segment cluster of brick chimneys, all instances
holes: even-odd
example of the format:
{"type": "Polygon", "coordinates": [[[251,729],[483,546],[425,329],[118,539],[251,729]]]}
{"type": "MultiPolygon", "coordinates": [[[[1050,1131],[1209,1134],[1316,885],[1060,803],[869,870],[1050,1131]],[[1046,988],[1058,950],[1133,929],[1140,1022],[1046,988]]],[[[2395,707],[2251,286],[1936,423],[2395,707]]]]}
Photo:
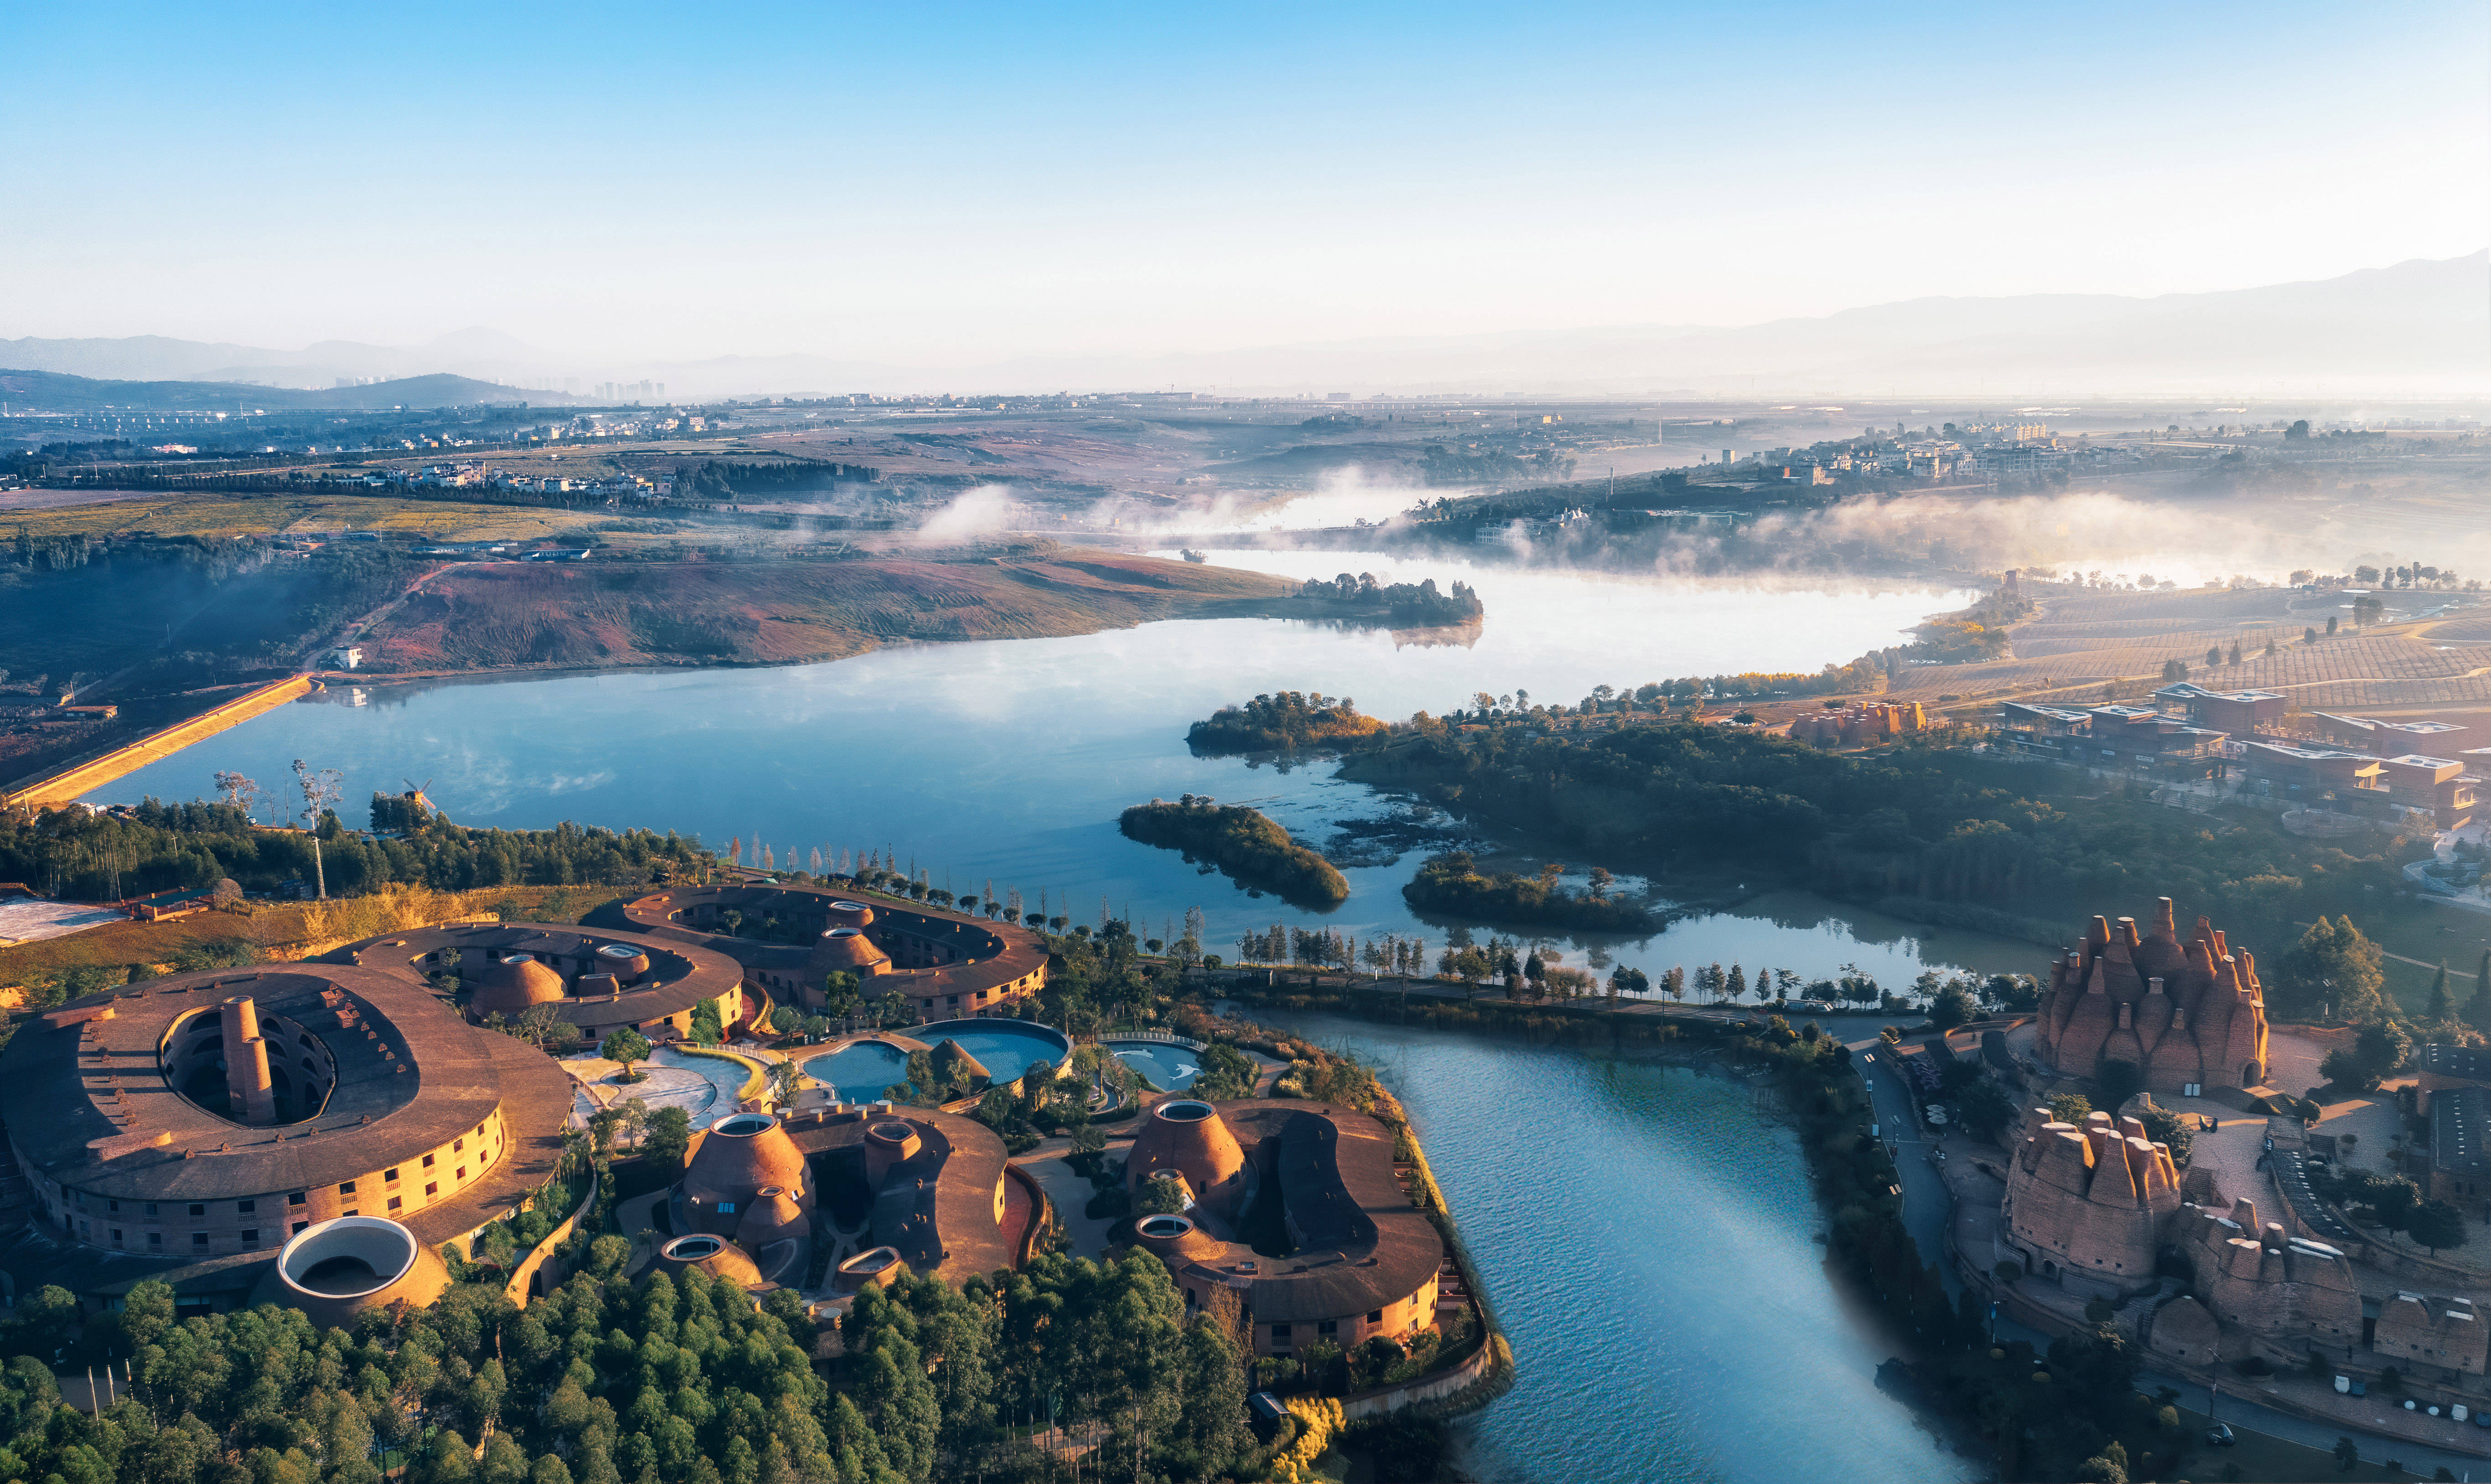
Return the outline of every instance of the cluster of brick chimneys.
{"type": "Polygon", "coordinates": [[[2134,1208],[2176,1207],[2180,1198],[2180,1176],[2167,1147],[2147,1140],[2142,1122],[2130,1117],[2114,1121],[2107,1112],[2089,1113],[2082,1126],[2045,1121],[2026,1143],[2022,1157],[2025,1169],[2046,1183],[2096,1204],[2134,1208]]]}

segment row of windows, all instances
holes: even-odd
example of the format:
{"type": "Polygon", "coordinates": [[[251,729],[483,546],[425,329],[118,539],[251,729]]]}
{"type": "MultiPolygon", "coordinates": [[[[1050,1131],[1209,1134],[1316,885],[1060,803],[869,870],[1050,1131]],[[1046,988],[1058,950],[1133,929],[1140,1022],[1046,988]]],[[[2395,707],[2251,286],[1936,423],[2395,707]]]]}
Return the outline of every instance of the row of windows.
{"type": "MultiPolygon", "coordinates": [[[[221,1206],[226,1203],[167,1203],[127,1202],[143,1218],[159,1218],[165,1205],[181,1205],[190,1218],[202,1219],[208,1217],[211,1205],[221,1206]]],[[[87,1192],[64,1189],[65,1200],[82,1213],[92,1209],[87,1192]]],[[[234,1215],[256,1214],[257,1198],[245,1198],[231,1202],[234,1215]]],[[[189,1234],[193,1252],[210,1251],[211,1233],[195,1231],[189,1234]]],[[[241,1248],[249,1249],[258,1246],[258,1228],[245,1228],[238,1235],[241,1248]]],[[[308,1203],[308,1191],[289,1191],[284,1198],[287,1208],[305,1208],[308,1203]]],[[[144,1233],[146,1249],[161,1250],[164,1244],[161,1232],[144,1233]]],[[[403,1209],[404,1198],[392,1193],[386,1197],[385,1209],[393,1214],[403,1209]]],[[[102,1199],[106,1214],[123,1214],[125,1203],[117,1199],[102,1199]]],[[[93,1224],[81,1214],[76,1224],[80,1237],[93,1240],[93,1224]]],[[[123,1228],[106,1227],[110,1243],[128,1246],[123,1228]]],[[[337,1186],[339,1197],[355,1197],[359,1182],[351,1179],[337,1186]]],[[[384,1185],[396,1188],[400,1178],[400,1170],[393,1168],[383,1171],[384,1185]]],[[[440,1187],[438,1180],[427,1180],[423,1195],[428,1201],[438,1198],[440,1187]]],[[[454,1181],[465,1182],[469,1166],[460,1164],[454,1169],[454,1181]]],[[[430,1153],[422,1156],[423,1169],[434,1169],[437,1155],[430,1153]]],[[[464,1152],[466,1136],[453,1140],[452,1152],[464,1152]]],[[[349,1206],[338,1213],[344,1216],[362,1215],[360,1207],[349,1206]]],[[[290,1230],[298,1234],[309,1224],[308,1220],[295,1220],[290,1230]]],[[[484,1165],[490,1165],[490,1149],[480,1149],[484,1165]]],[[[482,1140],[490,1124],[479,1124],[476,1136],[482,1140]]],[[[67,1225],[68,1214],[66,1208],[58,1213],[67,1225]]]]}

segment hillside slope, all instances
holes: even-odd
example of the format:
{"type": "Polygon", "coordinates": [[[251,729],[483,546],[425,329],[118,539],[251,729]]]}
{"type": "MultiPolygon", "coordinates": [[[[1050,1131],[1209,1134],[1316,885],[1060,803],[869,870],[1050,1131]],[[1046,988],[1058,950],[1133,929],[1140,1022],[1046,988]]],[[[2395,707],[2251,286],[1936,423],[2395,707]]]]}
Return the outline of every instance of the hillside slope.
{"type": "Polygon", "coordinates": [[[596,668],[677,664],[775,664],[836,659],[894,642],[1062,636],[1170,618],[1246,616],[1278,609],[1292,583],[1264,575],[1089,549],[1058,550],[1030,556],[957,563],[897,557],[834,562],[469,565],[443,571],[365,637],[366,669],[388,673],[461,671],[515,667],[596,668]]]}

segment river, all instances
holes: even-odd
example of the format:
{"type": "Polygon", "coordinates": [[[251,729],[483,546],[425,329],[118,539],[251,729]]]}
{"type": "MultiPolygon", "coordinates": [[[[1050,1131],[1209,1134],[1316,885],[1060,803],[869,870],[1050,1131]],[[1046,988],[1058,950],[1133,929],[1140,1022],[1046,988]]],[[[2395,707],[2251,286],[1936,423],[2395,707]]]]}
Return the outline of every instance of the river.
{"type": "MultiPolygon", "coordinates": [[[[1927,613],[1961,605],[1966,595],[1920,585],[1802,587],[1651,579],[1356,553],[1233,551],[1214,560],[1300,577],[1363,569],[1385,581],[1463,579],[1481,590],[1488,617],[1473,644],[1399,644],[1392,632],[1288,620],[1177,621],[1065,638],[896,647],[832,663],[784,668],[599,673],[465,682],[340,685],[220,734],[96,792],[95,802],[201,797],[220,769],[279,785],[296,758],[344,772],[347,819],[359,823],[369,793],[420,784],[459,824],[517,828],[578,824],[672,829],[775,856],[880,852],[955,893],[1022,892],[1025,904],[1078,922],[1129,914],[1145,937],[1164,937],[1190,905],[1205,909],[1209,950],[1232,955],[1242,931],[1317,921],[1364,941],[1389,933],[1443,946],[1447,928],[1416,919],[1398,891],[1435,843],[1463,836],[1529,871],[1548,855],[1501,831],[1471,832],[1436,818],[1421,842],[1344,858],[1352,897],[1328,915],[1299,912],[1121,836],[1115,820],[1126,804],[1190,792],[1260,808],[1322,850],[1341,824],[1387,816],[1392,803],[1318,763],[1289,767],[1190,756],[1182,740],[1190,722],[1254,693],[1292,688],[1352,696],[1367,713],[1394,717],[1462,705],[1479,690],[1574,701],[1597,685],[1748,670],[1809,670],[1892,642],[1927,613]]],[[[1571,964],[1662,969],[1720,961],[1829,977],[1851,964],[1894,986],[1928,967],[2030,971],[2034,950],[1963,932],[1914,927],[1801,893],[1775,893],[1734,913],[1688,917],[1651,937],[1554,939],[1571,964]]],[[[1593,861],[1568,857],[1576,881],[1593,861]]]]}
{"type": "MultiPolygon", "coordinates": [[[[1444,940],[1446,928],[1414,919],[1398,895],[1427,845],[1352,859],[1349,900],[1321,918],[1244,891],[1117,832],[1124,805],[1190,792],[1256,805],[1321,847],[1344,822],[1378,819],[1392,804],[1321,764],[1285,768],[1188,755],[1185,729],[1221,705],[1280,688],[1351,696],[1371,715],[1447,710],[1484,690],[1572,702],[1594,686],[1748,670],[1811,670],[1883,645],[1966,596],[1924,586],[1790,586],[1650,580],[1356,553],[1222,552],[1215,560],[1304,577],[1369,570],[1385,581],[1460,578],[1480,590],[1488,617],[1472,644],[1399,644],[1392,633],[1276,619],[1172,622],[1068,638],[894,648],[834,663],[790,668],[609,673],[447,684],[344,685],[249,721],[98,792],[98,802],[199,796],[220,769],[280,784],[295,758],[343,771],[351,820],[370,792],[417,784],[462,825],[644,827],[798,853],[884,851],[955,893],[1019,890],[1030,908],[1095,922],[1102,903],[1155,938],[1199,904],[1214,951],[1232,952],[1238,933],[1282,922],[1444,940]]],[[[1838,1302],[1821,1267],[1817,1216],[1794,1142],[1755,1119],[1743,1085],[1580,1053],[1318,1019],[1304,1029],[1379,1062],[1417,1120],[1521,1362],[1516,1390],[1459,1430],[1471,1469],[1490,1481],[1899,1480],[1963,1476],[1869,1382],[1886,1350],[1838,1302]]],[[[1775,892],[1642,939],[1564,943],[1568,963],[1611,957],[1649,971],[1722,960],[1825,977],[1853,963],[1892,986],[1927,968],[2032,969],[2038,952],[1968,933],[1927,931],[1798,892],[1775,892]]],[[[1526,841],[1491,833],[1480,843],[1528,866],[1547,858],[1526,841]]]]}
{"type": "Polygon", "coordinates": [[[1873,1382],[1874,1367],[1893,1352],[1837,1294],[1823,1266],[1822,1220],[1795,1137],[1756,1117],[1745,1083],[1647,1061],[1329,1016],[1264,1013],[1260,1018],[1373,1064],[1409,1113],[1517,1359],[1514,1389],[1454,1429],[1461,1467],[1488,1484],[1657,1484],[1657,1480],[1863,1484],[1978,1477],[1970,1462],[1947,1453],[1873,1382]]]}

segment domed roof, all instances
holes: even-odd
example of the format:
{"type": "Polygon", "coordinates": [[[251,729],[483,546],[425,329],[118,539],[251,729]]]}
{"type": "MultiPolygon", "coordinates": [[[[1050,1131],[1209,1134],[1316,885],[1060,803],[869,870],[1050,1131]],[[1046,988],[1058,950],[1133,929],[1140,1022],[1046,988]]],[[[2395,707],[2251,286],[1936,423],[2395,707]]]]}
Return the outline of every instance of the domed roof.
{"type": "Polygon", "coordinates": [[[822,933],[817,939],[807,961],[807,971],[818,974],[841,969],[871,974],[890,963],[889,955],[870,942],[860,927],[836,926],[822,933]]]}
{"type": "Polygon", "coordinates": [[[947,1037],[936,1043],[929,1059],[939,1067],[950,1067],[964,1077],[983,1078],[991,1084],[993,1080],[991,1072],[954,1039],[947,1037]]]}
{"type": "Polygon", "coordinates": [[[400,1223],[380,1217],[349,1216],[313,1224],[288,1240],[254,1293],[253,1301],[273,1301],[307,1312],[317,1324],[350,1327],[361,1313],[403,1300],[417,1308],[428,1307],[451,1286],[451,1275],[440,1254],[400,1223]]]}
{"type": "Polygon", "coordinates": [[[702,1137],[690,1159],[684,1183],[686,1196],[694,1206],[715,1208],[718,1202],[747,1202],[760,1189],[775,1187],[801,1191],[806,1187],[805,1158],[777,1118],[753,1113],[738,1113],[718,1121],[702,1137]]]}
{"type": "Polygon", "coordinates": [[[1138,1132],[1127,1161],[1128,1189],[1139,1191],[1150,1177],[1163,1169],[1183,1176],[1196,1198],[1205,1199],[1243,1170],[1245,1155],[1233,1135],[1211,1103],[1189,1098],[1170,1098],[1154,1108],[1138,1132]]]}
{"type": "Polygon", "coordinates": [[[764,1280],[753,1261],[739,1246],[711,1235],[693,1235],[674,1238],[659,1249],[659,1266],[669,1274],[696,1266],[710,1276],[747,1289],[759,1286],[764,1280]]]}
{"type": "Polygon", "coordinates": [[[861,929],[870,925],[875,919],[874,910],[868,904],[843,899],[831,902],[825,909],[827,922],[834,928],[842,926],[861,929]]]}
{"type": "Polygon", "coordinates": [[[867,1184],[877,1191],[891,1169],[917,1155],[924,1146],[917,1124],[903,1119],[886,1118],[868,1123],[864,1139],[867,1184]]]}
{"type": "Polygon", "coordinates": [[[774,1186],[758,1191],[736,1230],[736,1240],[756,1258],[775,1242],[804,1237],[809,1232],[809,1219],[795,1198],[785,1188],[774,1186]]]}
{"type": "Polygon", "coordinates": [[[1173,1214],[1155,1214],[1141,1217],[1136,1223],[1135,1234],[1138,1244],[1175,1266],[1215,1257],[1222,1251],[1223,1244],[1212,1237],[1187,1216],[1173,1214]]]}
{"type": "Polygon", "coordinates": [[[513,953],[483,975],[469,1004],[469,1011],[479,1019],[495,1012],[513,1019],[535,1004],[559,1002],[567,996],[561,974],[529,954],[513,953]]]}
{"type": "Polygon", "coordinates": [[[867,1249],[840,1263],[835,1271],[835,1282],[839,1289],[854,1292],[869,1286],[887,1286],[908,1273],[908,1266],[895,1248],[886,1245],[867,1249]]]}

